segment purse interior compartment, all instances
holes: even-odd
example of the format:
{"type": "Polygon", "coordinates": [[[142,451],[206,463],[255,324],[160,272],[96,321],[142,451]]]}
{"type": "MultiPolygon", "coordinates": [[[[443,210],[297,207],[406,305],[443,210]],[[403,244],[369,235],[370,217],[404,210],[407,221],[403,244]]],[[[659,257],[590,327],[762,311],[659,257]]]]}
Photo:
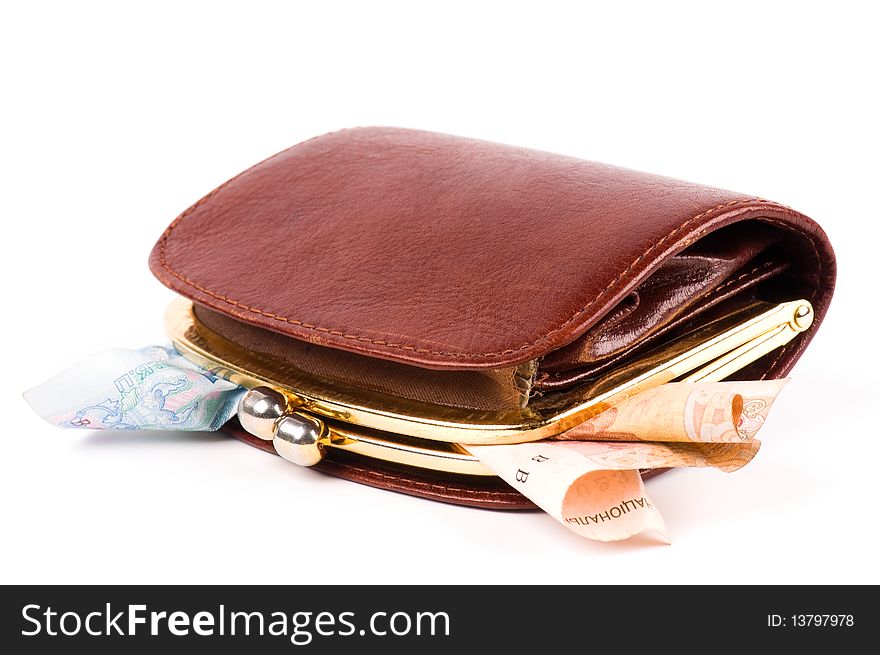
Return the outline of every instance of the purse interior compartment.
{"type": "Polygon", "coordinates": [[[678,338],[708,321],[733,312],[751,302],[765,298],[764,287],[787,271],[791,263],[782,246],[785,234],[772,226],[753,221],[736,224],[713,232],[664,262],[599,321],[573,342],[548,354],[540,361],[532,387],[532,393],[568,388],[585,380],[594,378],[648,349],[678,338]]]}
{"type": "Polygon", "coordinates": [[[427,403],[470,409],[501,411],[522,407],[526,404],[535,372],[535,361],[508,368],[468,370],[434,370],[372,357],[304,341],[242,322],[198,304],[194,304],[195,317],[207,328],[242,347],[278,363],[280,368],[291,366],[312,376],[326,379],[369,392],[375,392],[427,403]]]}

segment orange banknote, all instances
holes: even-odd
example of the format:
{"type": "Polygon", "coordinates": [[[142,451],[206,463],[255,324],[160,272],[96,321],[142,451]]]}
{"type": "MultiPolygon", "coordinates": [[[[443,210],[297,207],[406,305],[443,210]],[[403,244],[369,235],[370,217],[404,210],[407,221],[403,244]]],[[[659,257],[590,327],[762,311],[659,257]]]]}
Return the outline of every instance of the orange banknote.
{"type": "Polygon", "coordinates": [[[664,521],[645,489],[639,470],[676,467],[713,467],[723,471],[733,471],[747,464],[758,451],[760,444],[755,438],[785,380],[701,384],[671,383],[633,396],[553,440],[511,445],[489,446],[466,446],[471,453],[516,489],[577,534],[601,541],[621,540],[647,530],[655,530],[668,540],[664,521]]]}
{"type": "Polygon", "coordinates": [[[753,439],[763,423],[777,395],[788,379],[763,381],[738,381],[711,383],[670,383],[641,392],[609,408],[559,436],[558,439],[593,440],[716,442],[738,442],[753,439]]]}

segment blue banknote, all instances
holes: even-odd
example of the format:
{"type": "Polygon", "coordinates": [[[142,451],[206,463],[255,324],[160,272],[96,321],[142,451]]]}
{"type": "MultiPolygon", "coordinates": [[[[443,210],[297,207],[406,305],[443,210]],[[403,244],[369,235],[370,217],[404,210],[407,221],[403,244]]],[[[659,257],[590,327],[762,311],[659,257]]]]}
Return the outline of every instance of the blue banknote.
{"type": "Polygon", "coordinates": [[[41,417],[58,427],[115,430],[214,431],[235,415],[244,389],[191,363],[170,346],[149,346],[138,350],[114,349],[96,353],[42,384],[24,393],[24,398],[41,417]]]}

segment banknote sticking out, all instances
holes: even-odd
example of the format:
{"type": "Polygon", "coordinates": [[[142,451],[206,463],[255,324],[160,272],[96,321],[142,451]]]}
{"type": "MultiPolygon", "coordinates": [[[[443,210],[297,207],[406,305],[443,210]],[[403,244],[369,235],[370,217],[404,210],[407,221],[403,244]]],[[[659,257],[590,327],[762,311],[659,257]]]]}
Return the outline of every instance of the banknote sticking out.
{"type": "Polygon", "coordinates": [[[753,439],[762,426],[773,402],[788,379],[758,381],[732,381],[712,383],[669,383],[643,391],[620,402],[562,434],[556,438],[567,440],[687,442],[706,443],[737,443],[753,439]]]}
{"type": "Polygon", "coordinates": [[[42,384],[24,393],[24,397],[37,414],[57,427],[113,430],[214,431],[235,415],[243,389],[196,366],[181,356],[173,347],[151,346],[136,350],[113,349],[96,353],[42,384]]]}
{"type": "Polygon", "coordinates": [[[553,440],[521,444],[493,446],[467,446],[468,450],[486,466],[568,528],[582,536],[599,541],[619,541],[645,531],[655,531],[668,541],[664,520],[645,490],[639,470],[680,467],[713,467],[726,472],[737,470],[752,460],[761,445],[754,437],[763,425],[773,401],[787,380],[725,382],[707,384],[671,383],[640,393],[610,408],[553,440]]]}

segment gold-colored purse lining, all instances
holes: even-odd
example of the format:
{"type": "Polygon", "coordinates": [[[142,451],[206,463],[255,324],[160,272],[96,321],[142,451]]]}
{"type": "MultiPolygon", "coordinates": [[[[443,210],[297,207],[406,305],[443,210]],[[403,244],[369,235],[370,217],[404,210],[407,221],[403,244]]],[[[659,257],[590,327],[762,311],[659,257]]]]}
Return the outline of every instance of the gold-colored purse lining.
{"type": "Polygon", "coordinates": [[[518,367],[477,370],[433,370],[381,359],[306,342],[239,321],[200,305],[193,305],[194,316],[205,328],[250,352],[290,367],[294,367],[306,374],[326,380],[334,380],[346,386],[421,402],[473,410],[501,411],[520,408],[528,397],[528,387],[521,384],[524,373],[530,380],[533,370],[533,362],[528,362],[518,367]]]}

